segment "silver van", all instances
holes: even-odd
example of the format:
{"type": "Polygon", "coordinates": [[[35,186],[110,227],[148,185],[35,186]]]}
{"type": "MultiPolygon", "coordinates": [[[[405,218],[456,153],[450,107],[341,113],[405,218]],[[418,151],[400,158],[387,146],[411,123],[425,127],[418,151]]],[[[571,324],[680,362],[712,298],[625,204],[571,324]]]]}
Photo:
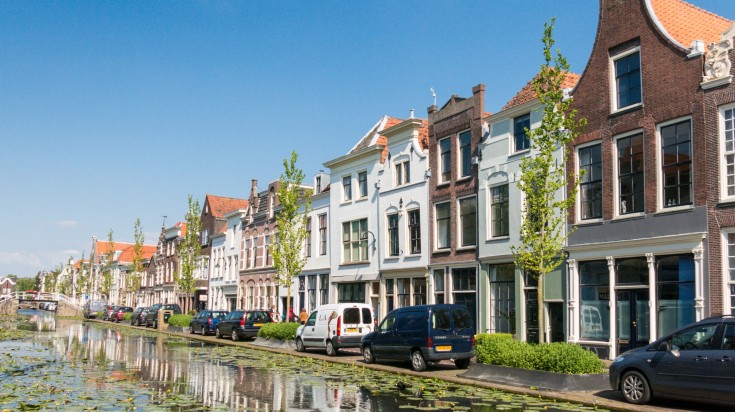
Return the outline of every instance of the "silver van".
{"type": "Polygon", "coordinates": [[[326,349],[328,356],[335,356],[340,348],[360,347],[362,337],[374,330],[377,322],[371,306],[363,303],[343,303],[339,304],[328,304],[317,307],[310,315],[305,323],[296,330],[296,350],[301,352],[311,348],[326,349]]]}

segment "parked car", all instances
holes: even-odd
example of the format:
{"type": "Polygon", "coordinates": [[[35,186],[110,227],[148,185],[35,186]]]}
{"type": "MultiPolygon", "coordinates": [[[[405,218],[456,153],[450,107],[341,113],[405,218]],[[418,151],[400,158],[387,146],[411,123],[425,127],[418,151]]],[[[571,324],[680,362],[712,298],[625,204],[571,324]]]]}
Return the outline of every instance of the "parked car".
{"type": "Polygon", "coordinates": [[[440,305],[424,305],[403,307],[389,312],[375,331],[363,336],[361,344],[361,350],[365,363],[372,363],[378,360],[395,360],[410,361],[412,369],[419,371],[426,371],[428,363],[451,359],[459,369],[467,369],[474,354],[475,332],[470,315],[465,305],[438,304],[440,305]]]}
{"type": "Polygon", "coordinates": [[[197,331],[204,336],[205,336],[211,333],[216,333],[216,326],[227,316],[228,312],[224,311],[202,310],[193,317],[190,323],[190,329],[191,333],[196,333],[197,331]]]}
{"type": "Polygon", "coordinates": [[[230,336],[233,341],[237,341],[241,339],[256,337],[261,326],[266,323],[272,322],[270,314],[267,310],[237,310],[229,313],[216,325],[215,333],[218,338],[226,336],[230,336]]]}
{"type": "Polygon", "coordinates": [[[121,306],[115,305],[108,305],[104,311],[103,320],[106,320],[113,321],[113,315],[116,313],[117,309],[121,306]]]}
{"type": "MultiPolygon", "coordinates": [[[[158,323],[158,310],[172,311],[172,314],[182,314],[179,304],[159,304],[152,305],[146,312],[144,323],[147,327],[152,326],[157,329],[158,323]]],[[[164,321],[168,321],[168,316],[164,315],[164,321]]]]}
{"type": "Polygon", "coordinates": [[[115,313],[112,320],[116,322],[122,322],[126,313],[132,313],[134,308],[125,306],[120,306],[115,313]]]}
{"type": "Polygon", "coordinates": [[[148,307],[137,307],[133,312],[131,316],[130,323],[134,326],[140,326],[142,323],[142,316],[144,316],[145,311],[148,307]]]}
{"type": "Polygon", "coordinates": [[[84,305],[83,314],[84,318],[87,319],[96,318],[98,312],[105,310],[107,306],[107,302],[103,301],[89,301],[84,305]]]}
{"type": "Polygon", "coordinates": [[[298,328],[296,334],[296,351],[303,351],[310,348],[326,349],[328,356],[335,356],[340,348],[359,347],[363,336],[374,331],[376,322],[371,305],[356,303],[343,303],[322,305],[316,308],[307,319],[306,323],[298,328]]]}
{"type": "Polygon", "coordinates": [[[705,319],[686,326],[645,346],[625,352],[616,358],[609,368],[609,378],[612,389],[620,391],[626,401],[635,404],[645,404],[655,397],[697,400],[735,405],[735,355],[735,315],[726,315],[705,319]]]}

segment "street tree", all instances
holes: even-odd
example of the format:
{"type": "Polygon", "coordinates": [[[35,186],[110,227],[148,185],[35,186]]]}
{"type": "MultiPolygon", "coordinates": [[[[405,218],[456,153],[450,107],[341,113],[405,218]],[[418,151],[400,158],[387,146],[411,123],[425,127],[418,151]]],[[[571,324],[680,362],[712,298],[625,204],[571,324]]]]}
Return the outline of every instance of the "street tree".
{"type": "Polygon", "coordinates": [[[306,262],[306,256],[304,252],[304,246],[307,234],[306,219],[311,207],[311,190],[302,187],[304,172],[296,166],[298,155],[293,150],[290,158],[283,161],[284,171],[280,178],[280,184],[277,192],[280,208],[276,214],[277,232],[277,241],[271,246],[274,259],[274,265],[276,272],[276,280],[278,284],[285,287],[289,294],[285,310],[286,316],[290,313],[290,293],[294,280],[301,272],[306,262]]]}
{"type": "Polygon", "coordinates": [[[522,159],[520,167],[522,172],[518,185],[525,198],[525,214],[520,227],[520,245],[512,247],[515,263],[538,280],[538,300],[539,344],[544,342],[545,321],[543,304],[544,276],[557,268],[563,263],[566,241],[571,231],[567,230],[567,216],[575,202],[579,179],[573,175],[567,176],[565,166],[569,155],[567,145],[575,140],[586,124],[586,119],[576,119],[576,110],[571,109],[572,99],[564,95],[563,84],[570,67],[558,48],[552,58],[554,18],[550,23],[545,23],[543,39],[545,61],[533,82],[533,88],[542,107],[542,121],[538,128],[526,131],[531,143],[531,155],[522,159]]]}
{"type": "Polygon", "coordinates": [[[108,234],[107,249],[104,253],[104,259],[102,271],[102,281],[100,287],[100,292],[105,295],[108,300],[111,300],[110,294],[113,284],[114,279],[113,268],[113,264],[115,257],[115,246],[113,238],[113,230],[109,228],[108,234]]]}
{"type": "MultiPolygon", "coordinates": [[[[133,256],[126,280],[128,291],[133,292],[133,299],[135,299],[135,294],[140,290],[142,274],[144,270],[143,259],[143,250],[144,236],[141,224],[140,218],[137,218],[134,224],[134,233],[133,256]]],[[[137,306],[137,302],[133,301],[132,304],[137,306]]]]}
{"type": "Polygon", "coordinates": [[[198,200],[194,200],[190,194],[188,200],[188,210],[186,216],[186,221],[187,225],[184,239],[179,246],[180,269],[180,273],[176,279],[176,283],[180,291],[186,295],[183,312],[186,313],[190,308],[191,298],[196,287],[196,272],[201,266],[201,244],[200,240],[201,226],[201,209],[198,200]]]}

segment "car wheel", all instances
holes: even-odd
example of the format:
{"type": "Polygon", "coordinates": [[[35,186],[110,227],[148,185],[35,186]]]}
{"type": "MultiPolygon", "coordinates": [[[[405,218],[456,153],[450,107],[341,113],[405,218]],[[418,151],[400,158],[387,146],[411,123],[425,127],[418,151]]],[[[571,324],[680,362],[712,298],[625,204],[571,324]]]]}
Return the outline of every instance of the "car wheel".
{"type": "Polygon", "coordinates": [[[470,358],[466,358],[464,359],[455,359],[455,361],[454,362],[458,369],[466,369],[469,367],[470,363],[470,358]]]}
{"type": "Polygon", "coordinates": [[[622,395],[627,402],[639,405],[648,403],[651,397],[651,391],[648,383],[645,377],[640,372],[634,371],[629,371],[623,375],[621,386],[622,395]]]}
{"type": "Polygon", "coordinates": [[[296,338],[295,346],[297,352],[303,352],[305,351],[305,347],[301,338],[296,338]]]}
{"type": "Polygon", "coordinates": [[[335,347],[334,346],[331,340],[328,340],[326,343],[326,352],[328,356],[336,356],[338,353],[338,349],[335,347]]]}
{"type": "Polygon", "coordinates": [[[207,336],[208,335],[208,331],[206,330],[204,326],[202,326],[200,330],[200,334],[203,336],[207,336]]]}
{"type": "Polygon", "coordinates": [[[190,325],[190,332],[191,334],[195,334],[195,328],[191,323],[190,325]]]}
{"type": "Polygon", "coordinates": [[[233,329],[232,332],[232,336],[231,334],[232,341],[238,341],[238,336],[236,330],[233,329]]]}
{"type": "Polygon", "coordinates": [[[219,328],[218,326],[215,331],[215,334],[216,338],[221,339],[223,337],[219,328]]]}
{"type": "Polygon", "coordinates": [[[411,355],[411,366],[414,371],[424,371],[427,369],[427,365],[422,354],[420,350],[414,350],[411,355]]]}
{"type": "Polygon", "coordinates": [[[153,327],[154,329],[158,329],[158,324],[157,320],[154,320],[153,323],[153,327]]]}
{"type": "Polygon", "coordinates": [[[365,346],[364,346],[362,351],[363,359],[366,364],[370,364],[375,362],[375,358],[373,354],[371,346],[367,345],[365,346]]]}

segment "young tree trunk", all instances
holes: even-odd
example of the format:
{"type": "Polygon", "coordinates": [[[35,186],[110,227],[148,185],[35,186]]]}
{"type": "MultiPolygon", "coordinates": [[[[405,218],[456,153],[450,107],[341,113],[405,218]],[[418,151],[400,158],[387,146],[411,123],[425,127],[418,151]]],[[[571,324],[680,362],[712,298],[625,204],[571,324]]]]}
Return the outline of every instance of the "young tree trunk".
{"type": "Polygon", "coordinates": [[[545,343],[545,331],[544,300],[543,284],[544,280],[544,274],[540,274],[538,277],[538,287],[537,291],[538,307],[538,326],[539,332],[538,343],[541,344],[545,343]]]}

